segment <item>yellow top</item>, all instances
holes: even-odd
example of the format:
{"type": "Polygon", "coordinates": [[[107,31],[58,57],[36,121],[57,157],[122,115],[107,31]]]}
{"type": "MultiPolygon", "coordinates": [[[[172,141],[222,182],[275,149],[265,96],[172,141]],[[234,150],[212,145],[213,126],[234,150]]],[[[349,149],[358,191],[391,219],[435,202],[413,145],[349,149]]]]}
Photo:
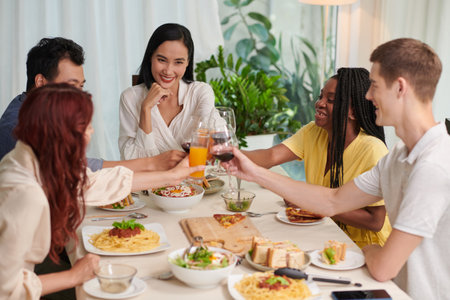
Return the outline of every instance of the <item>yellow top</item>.
{"type": "MultiPolygon", "coordinates": [[[[330,187],[330,170],[324,175],[327,160],[328,134],[325,130],[317,126],[314,122],[311,122],[303,127],[294,135],[283,142],[292,152],[298,156],[300,160],[304,160],[305,168],[306,182],[327,187],[330,187]]],[[[369,135],[361,130],[356,139],[344,150],[343,159],[344,183],[350,181],[359,175],[371,169],[388,151],[384,143],[377,138],[369,135]]],[[[386,214],[384,225],[380,231],[376,232],[347,225],[338,223],[343,231],[360,247],[371,244],[378,244],[382,246],[385,242],[391,231],[391,226],[386,214]]],[[[381,200],[369,206],[379,206],[384,205],[384,200],[381,200]]]]}

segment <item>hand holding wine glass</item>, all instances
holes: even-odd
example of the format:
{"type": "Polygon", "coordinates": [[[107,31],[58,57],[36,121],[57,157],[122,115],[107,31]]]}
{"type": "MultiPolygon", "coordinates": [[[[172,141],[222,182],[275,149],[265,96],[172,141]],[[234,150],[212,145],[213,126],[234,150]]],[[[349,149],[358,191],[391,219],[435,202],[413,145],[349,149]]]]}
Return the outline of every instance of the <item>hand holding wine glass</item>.
{"type": "MultiPolygon", "coordinates": [[[[222,162],[226,162],[234,158],[233,147],[237,146],[237,139],[232,128],[228,125],[216,125],[214,129],[211,133],[211,145],[210,149],[212,156],[222,162]]],[[[229,184],[229,189],[234,191],[234,188],[232,187],[229,173],[227,172],[229,184]]]]}

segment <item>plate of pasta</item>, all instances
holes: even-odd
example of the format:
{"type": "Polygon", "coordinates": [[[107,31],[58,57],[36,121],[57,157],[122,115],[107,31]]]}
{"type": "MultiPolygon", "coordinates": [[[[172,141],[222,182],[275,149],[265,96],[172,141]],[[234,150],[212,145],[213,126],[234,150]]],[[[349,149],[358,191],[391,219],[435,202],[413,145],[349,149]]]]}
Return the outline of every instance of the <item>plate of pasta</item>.
{"type": "Polygon", "coordinates": [[[82,228],[82,238],[85,249],[89,252],[100,255],[120,256],[131,255],[138,255],[152,253],[167,250],[170,246],[166,234],[161,224],[157,223],[142,224],[134,223],[135,220],[131,219],[132,220],[112,223],[117,226],[86,226],[82,228]],[[126,228],[129,224],[132,228],[126,228]]]}
{"type": "Polygon", "coordinates": [[[308,282],[304,280],[293,279],[285,277],[277,276],[273,275],[273,272],[258,272],[251,274],[236,274],[228,276],[228,290],[230,294],[235,300],[255,299],[303,299],[312,300],[321,299],[320,291],[317,285],[313,282],[308,282]],[[289,287],[281,287],[286,285],[289,287]]]}

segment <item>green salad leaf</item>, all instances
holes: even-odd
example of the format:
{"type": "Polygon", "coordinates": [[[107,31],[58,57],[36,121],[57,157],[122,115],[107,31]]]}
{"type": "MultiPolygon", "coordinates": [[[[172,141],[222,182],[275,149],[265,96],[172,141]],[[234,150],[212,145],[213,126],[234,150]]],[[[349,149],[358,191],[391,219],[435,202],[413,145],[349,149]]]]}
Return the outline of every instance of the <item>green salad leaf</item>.
{"type": "Polygon", "coordinates": [[[289,282],[284,278],[280,276],[278,276],[272,275],[272,276],[268,278],[265,282],[271,285],[276,284],[278,282],[282,284],[283,285],[289,285],[289,282]]]}
{"type": "Polygon", "coordinates": [[[326,248],[324,251],[325,254],[328,259],[329,259],[330,263],[331,264],[335,264],[336,262],[334,258],[335,254],[335,250],[332,248],[326,248]]]}
{"type": "Polygon", "coordinates": [[[115,222],[111,225],[114,227],[120,229],[130,229],[134,230],[137,227],[141,229],[141,230],[145,230],[145,228],[142,224],[138,223],[135,223],[136,220],[135,219],[131,219],[128,221],[122,220],[122,222],[115,222]]]}

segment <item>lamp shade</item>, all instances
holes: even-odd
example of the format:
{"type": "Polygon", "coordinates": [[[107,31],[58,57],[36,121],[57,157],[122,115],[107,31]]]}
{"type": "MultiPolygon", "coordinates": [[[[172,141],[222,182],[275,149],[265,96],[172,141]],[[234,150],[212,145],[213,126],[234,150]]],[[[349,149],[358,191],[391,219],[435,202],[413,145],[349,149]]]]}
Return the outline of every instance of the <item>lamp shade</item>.
{"type": "Polygon", "coordinates": [[[358,0],[299,0],[300,4],[301,3],[316,5],[343,5],[355,3],[358,0]]]}

